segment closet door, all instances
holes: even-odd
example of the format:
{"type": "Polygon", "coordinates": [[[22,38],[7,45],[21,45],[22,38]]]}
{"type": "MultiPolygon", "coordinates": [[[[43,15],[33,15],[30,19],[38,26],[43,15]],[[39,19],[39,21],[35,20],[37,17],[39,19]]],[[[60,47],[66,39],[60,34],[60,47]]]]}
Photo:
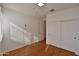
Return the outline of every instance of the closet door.
{"type": "Polygon", "coordinates": [[[55,46],[59,47],[60,43],[60,22],[50,22],[47,27],[48,28],[47,31],[47,38],[46,42],[47,44],[51,44],[55,46]]]}
{"type": "Polygon", "coordinates": [[[79,55],[79,21],[78,19],[77,26],[77,38],[75,44],[76,42],[76,53],[75,51],[76,55],[79,55]]]}
{"type": "Polygon", "coordinates": [[[1,45],[2,39],[2,21],[0,19],[0,53],[2,49],[2,43],[1,45]]]}
{"type": "Polygon", "coordinates": [[[75,52],[75,47],[76,49],[75,43],[77,39],[77,20],[70,20],[68,21],[62,21],[61,24],[61,47],[68,50],[75,52]]]}

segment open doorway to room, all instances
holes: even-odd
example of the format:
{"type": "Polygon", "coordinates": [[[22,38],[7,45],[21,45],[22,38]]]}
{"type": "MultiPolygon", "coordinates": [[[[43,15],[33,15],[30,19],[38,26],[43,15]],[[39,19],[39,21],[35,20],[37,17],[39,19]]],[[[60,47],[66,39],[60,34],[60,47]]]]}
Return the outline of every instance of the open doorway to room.
{"type": "Polygon", "coordinates": [[[46,43],[46,20],[44,20],[44,40],[46,43]]]}

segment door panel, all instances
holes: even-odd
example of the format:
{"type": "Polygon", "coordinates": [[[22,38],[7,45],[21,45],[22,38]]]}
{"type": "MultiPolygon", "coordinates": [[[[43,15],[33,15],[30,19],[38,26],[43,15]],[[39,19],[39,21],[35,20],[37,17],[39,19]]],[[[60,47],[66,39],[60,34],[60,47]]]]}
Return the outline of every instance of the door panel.
{"type": "Polygon", "coordinates": [[[62,27],[61,32],[61,47],[63,48],[74,52],[76,47],[75,46],[75,41],[77,38],[77,26],[76,28],[77,24],[77,21],[75,20],[71,20],[73,21],[62,21],[61,24],[62,24],[61,27],[62,27]]]}
{"type": "Polygon", "coordinates": [[[75,50],[76,55],[79,55],[79,20],[77,23],[77,39],[75,40],[76,42],[75,41],[76,45],[75,43],[76,48],[76,52],[75,50]]]}
{"type": "Polygon", "coordinates": [[[59,45],[60,39],[60,22],[52,22],[54,23],[51,22],[48,26],[49,29],[46,31],[48,31],[47,35],[48,37],[46,41],[47,41],[47,44],[51,44],[55,46],[58,46],[59,48],[60,43],[59,45]]]}

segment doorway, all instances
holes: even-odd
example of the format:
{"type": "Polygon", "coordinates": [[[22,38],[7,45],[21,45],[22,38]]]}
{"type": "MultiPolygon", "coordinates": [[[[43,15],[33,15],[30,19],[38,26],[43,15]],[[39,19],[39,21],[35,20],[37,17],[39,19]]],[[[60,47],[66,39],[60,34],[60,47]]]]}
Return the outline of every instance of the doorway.
{"type": "Polygon", "coordinates": [[[46,43],[46,20],[44,20],[44,40],[46,43]]]}

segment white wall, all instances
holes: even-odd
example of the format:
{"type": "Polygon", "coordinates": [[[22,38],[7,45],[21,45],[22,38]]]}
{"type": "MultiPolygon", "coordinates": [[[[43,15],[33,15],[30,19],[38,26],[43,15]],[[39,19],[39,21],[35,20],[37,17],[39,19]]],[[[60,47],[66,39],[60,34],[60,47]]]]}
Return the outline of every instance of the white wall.
{"type": "MultiPolygon", "coordinates": [[[[9,22],[12,22],[17,25],[29,32],[33,34],[32,35],[37,37],[38,38],[33,40],[35,41],[31,40],[34,41],[31,43],[37,42],[43,40],[43,37],[39,35],[44,35],[42,34],[43,32],[43,28],[41,27],[43,23],[42,22],[42,18],[41,18],[34,16],[26,14],[21,13],[18,11],[13,10],[5,7],[2,8],[3,19],[4,31],[4,35],[2,45],[2,47],[1,47],[4,52],[7,51],[9,51],[23,46],[27,44],[21,44],[10,40],[10,35],[9,22]],[[26,23],[26,28],[25,26],[26,23]]],[[[26,9],[26,11],[27,11],[27,10],[26,9]]]]}
{"type": "MultiPolygon", "coordinates": [[[[54,10],[54,12],[47,15],[47,31],[46,35],[47,33],[46,38],[47,38],[46,43],[49,44],[53,45],[54,41],[53,43],[52,35],[49,33],[53,33],[53,31],[50,32],[51,29],[52,29],[53,23],[53,22],[58,21],[67,20],[71,19],[69,20],[78,19],[79,21],[79,7],[73,7],[75,8],[64,9],[66,10],[57,11],[55,12],[54,10]],[[51,28],[50,27],[51,25],[51,28]]],[[[60,44],[61,40],[58,40],[57,43],[54,44],[60,44]]],[[[79,38],[79,33],[78,35],[78,40],[79,38]]],[[[75,42],[78,43],[79,43],[79,41],[75,42]]],[[[56,45],[59,47],[61,46],[56,45]]],[[[75,45],[78,47],[79,47],[79,46],[75,45]]],[[[79,51],[77,51],[78,52],[79,54],[79,51]]],[[[79,32],[79,31],[78,30],[78,32],[79,32]]],[[[78,45],[79,45],[79,44],[78,44],[78,45]]]]}

